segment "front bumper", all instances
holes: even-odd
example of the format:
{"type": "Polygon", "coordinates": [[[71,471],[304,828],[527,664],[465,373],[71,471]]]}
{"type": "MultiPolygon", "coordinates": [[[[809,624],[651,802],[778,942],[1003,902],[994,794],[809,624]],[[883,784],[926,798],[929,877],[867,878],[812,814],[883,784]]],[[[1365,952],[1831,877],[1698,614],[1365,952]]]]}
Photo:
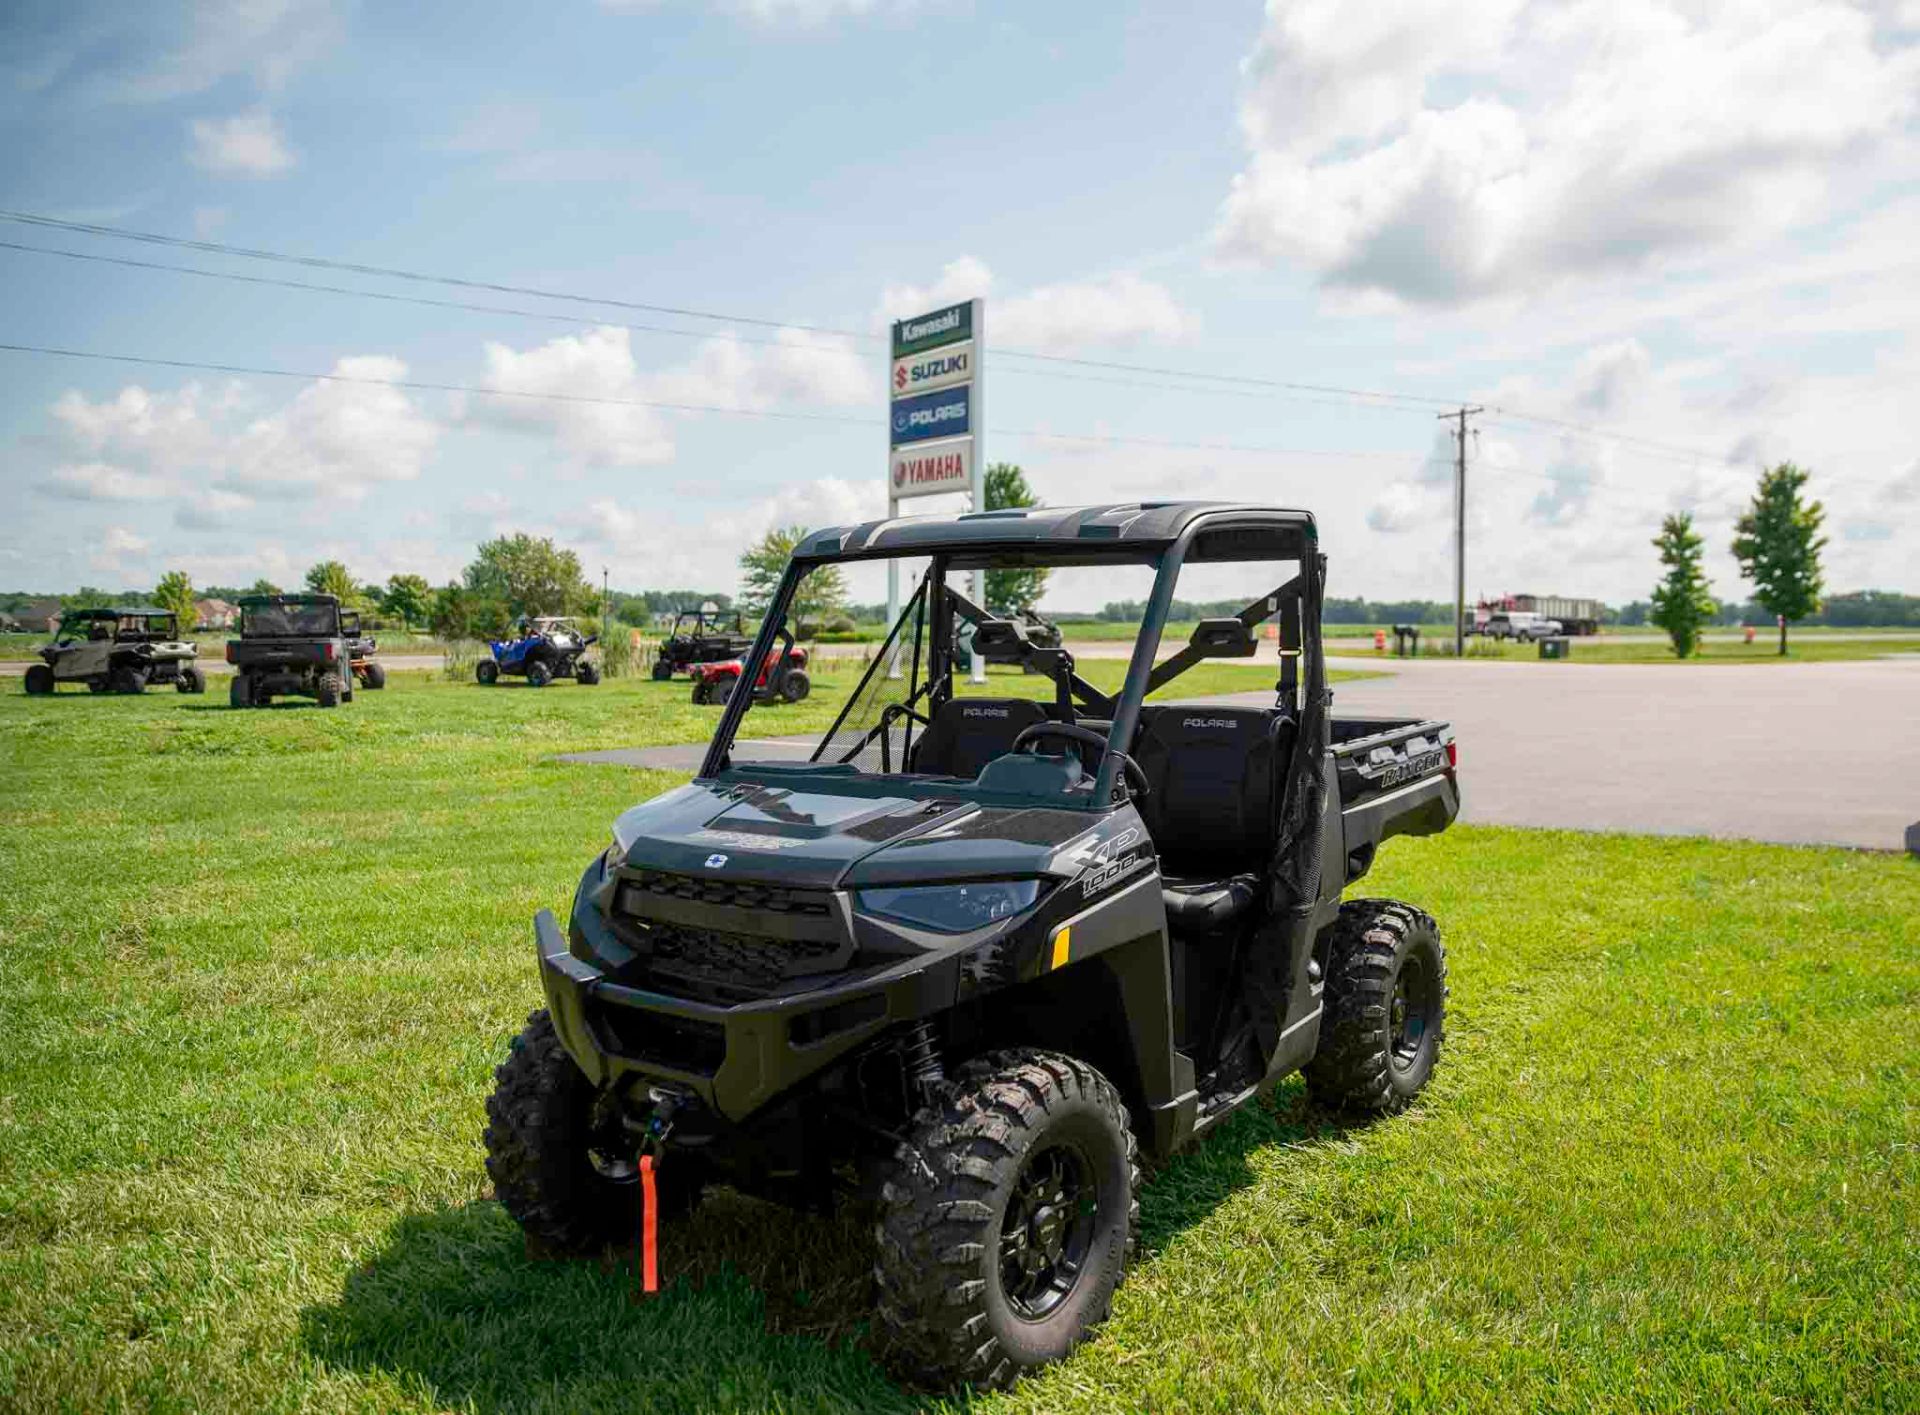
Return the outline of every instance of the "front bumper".
{"type": "Polygon", "coordinates": [[[533,924],[542,984],[558,1037],[595,1086],[627,1086],[636,1081],[666,1082],[696,1094],[705,1105],[727,1119],[740,1121],[892,1024],[942,1011],[954,1002],[958,969],[953,958],[922,960],[887,973],[763,1001],[723,1005],[694,1002],[618,983],[603,969],[577,955],[606,957],[613,939],[604,919],[584,889],[574,903],[571,928],[585,947],[573,950],[551,911],[538,912],[533,924]]]}

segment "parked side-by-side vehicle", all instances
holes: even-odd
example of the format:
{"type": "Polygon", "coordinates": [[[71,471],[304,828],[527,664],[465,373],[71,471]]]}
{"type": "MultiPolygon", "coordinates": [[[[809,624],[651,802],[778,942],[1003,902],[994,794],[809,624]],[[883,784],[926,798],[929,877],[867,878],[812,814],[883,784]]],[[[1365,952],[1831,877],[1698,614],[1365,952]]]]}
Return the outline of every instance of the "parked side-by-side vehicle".
{"type": "Polygon", "coordinates": [[[205,691],[205,672],[196,664],[197,646],[182,637],[175,612],[149,606],[75,610],[62,615],[54,640],[37,650],[43,662],[27,667],[23,686],[29,694],[53,693],[61,682],[83,683],[91,692],[143,693],[150,686],[172,686],[184,694],[205,691]]]}
{"type": "Polygon", "coordinates": [[[328,709],[353,699],[352,646],[338,598],[321,592],[245,596],[239,602],[239,636],[226,644],[226,660],[234,668],[229,692],[232,707],[270,707],[275,697],[308,697],[328,709]]]}
{"type": "Polygon", "coordinates": [[[745,728],[757,695],[729,693],[696,779],[619,816],[607,849],[586,867],[564,921],[540,912],[532,933],[546,1003],[512,1044],[488,1104],[487,1163],[500,1201],[544,1248],[586,1250],[633,1242],[642,1224],[693,1209],[705,1185],[722,1182],[808,1211],[847,1201],[872,1206],[877,1335],[892,1367],[915,1383],[996,1386],[1067,1352],[1103,1318],[1135,1248],[1141,1161],[1193,1143],[1276,1080],[1301,1071],[1316,1102],[1368,1115],[1392,1114],[1418,1096],[1441,1055],[1447,968],[1438,925],[1412,903],[1353,897],[1387,839],[1444,831],[1459,811],[1454,734],[1444,721],[1336,717],[1320,648],[1326,563],[1311,515],[1269,506],[1137,503],[880,521],[811,533],[799,544],[741,671],[757,684],[791,647],[790,608],[811,574],[894,558],[919,579],[863,678],[805,759],[764,759],[767,744],[745,728]],[[978,606],[964,590],[973,571],[1048,568],[1139,575],[1151,588],[1124,678],[1112,692],[1091,682],[1070,651],[978,606]],[[1182,673],[1211,659],[1252,659],[1270,622],[1281,650],[1270,695],[1229,704],[1175,698],[1182,673]],[[1251,585],[1238,614],[1202,620],[1184,643],[1162,642],[1181,574],[1251,585]],[[995,672],[975,686],[953,650],[961,621],[995,672]]]}

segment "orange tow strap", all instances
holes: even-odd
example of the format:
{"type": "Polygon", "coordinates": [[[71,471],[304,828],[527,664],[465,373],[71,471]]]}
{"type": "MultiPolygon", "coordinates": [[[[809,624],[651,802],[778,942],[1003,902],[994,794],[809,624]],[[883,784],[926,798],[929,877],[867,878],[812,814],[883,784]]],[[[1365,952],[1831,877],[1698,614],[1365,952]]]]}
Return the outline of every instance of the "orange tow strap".
{"type": "Polygon", "coordinates": [[[641,1235],[642,1288],[644,1293],[651,1294],[658,1292],[657,1253],[657,1201],[654,1163],[652,1155],[642,1154],[638,1160],[642,1190],[641,1235]]]}

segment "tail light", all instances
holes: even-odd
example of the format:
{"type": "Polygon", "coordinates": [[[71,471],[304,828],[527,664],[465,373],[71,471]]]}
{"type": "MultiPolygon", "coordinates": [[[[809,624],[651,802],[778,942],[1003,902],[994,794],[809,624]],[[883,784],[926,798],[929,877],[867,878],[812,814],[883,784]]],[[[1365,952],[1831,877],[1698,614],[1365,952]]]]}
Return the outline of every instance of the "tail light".
{"type": "Polygon", "coordinates": [[[235,663],[235,646],[232,642],[228,642],[225,646],[225,660],[230,664],[235,663]]]}
{"type": "Polygon", "coordinates": [[[1449,770],[1456,770],[1458,762],[1457,741],[1449,741],[1446,745],[1446,753],[1449,770]]]}
{"type": "Polygon", "coordinates": [[[328,641],[324,646],[323,652],[325,660],[331,662],[336,658],[336,646],[334,642],[328,641]]]}

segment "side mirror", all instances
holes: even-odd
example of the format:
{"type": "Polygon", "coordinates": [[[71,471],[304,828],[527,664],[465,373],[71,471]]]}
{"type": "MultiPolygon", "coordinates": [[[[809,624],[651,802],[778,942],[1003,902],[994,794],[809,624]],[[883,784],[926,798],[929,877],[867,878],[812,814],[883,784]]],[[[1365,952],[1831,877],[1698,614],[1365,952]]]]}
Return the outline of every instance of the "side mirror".
{"type": "Polygon", "coordinates": [[[1025,627],[1013,621],[1001,619],[983,619],[976,625],[971,648],[990,662],[1021,662],[1032,648],[1025,627]]]}
{"type": "Polygon", "coordinates": [[[1251,627],[1237,617],[1203,619],[1196,626],[1190,638],[1190,645],[1205,657],[1253,657],[1258,647],[1251,627]]]}

